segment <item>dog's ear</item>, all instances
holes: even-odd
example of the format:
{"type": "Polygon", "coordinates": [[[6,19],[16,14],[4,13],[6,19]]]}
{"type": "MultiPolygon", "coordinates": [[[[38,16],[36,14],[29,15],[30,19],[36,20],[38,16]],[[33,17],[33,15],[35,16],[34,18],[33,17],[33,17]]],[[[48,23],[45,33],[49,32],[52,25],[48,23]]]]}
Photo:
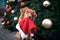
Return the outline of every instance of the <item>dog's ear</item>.
{"type": "Polygon", "coordinates": [[[21,9],[20,10],[20,14],[24,14],[26,9],[28,9],[28,7],[26,7],[21,9]]]}
{"type": "Polygon", "coordinates": [[[36,14],[35,10],[33,10],[33,14],[36,18],[37,16],[37,12],[36,14]]]}
{"type": "Polygon", "coordinates": [[[34,21],[37,16],[36,12],[34,11],[36,10],[33,10],[32,15],[34,21]]]}
{"type": "Polygon", "coordinates": [[[24,8],[23,8],[21,9],[20,10],[20,15],[24,14],[24,8]]]}
{"type": "Polygon", "coordinates": [[[29,8],[27,7],[20,9],[20,14],[19,21],[21,21],[23,19],[26,8],[27,9],[29,8]]]}
{"type": "Polygon", "coordinates": [[[19,22],[23,19],[24,15],[24,8],[20,9],[20,14],[18,22],[19,22]]]}

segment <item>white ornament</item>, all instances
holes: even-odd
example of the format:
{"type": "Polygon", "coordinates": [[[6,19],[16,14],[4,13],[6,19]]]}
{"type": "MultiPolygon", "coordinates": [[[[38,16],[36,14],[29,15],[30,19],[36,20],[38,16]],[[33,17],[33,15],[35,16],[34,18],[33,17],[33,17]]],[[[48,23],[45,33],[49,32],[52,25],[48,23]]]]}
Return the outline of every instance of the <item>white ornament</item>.
{"type": "Polygon", "coordinates": [[[17,20],[19,18],[15,17],[14,16],[14,20],[17,20]]]}
{"type": "Polygon", "coordinates": [[[14,2],[16,0],[11,0],[14,2]]]}
{"type": "Polygon", "coordinates": [[[12,10],[11,13],[14,13],[16,11],[12,10]]]}
{"type": "Polygon", "coordinates": [[[8,7],[8,5],[5,6],[8,7]]]}
{"type": "Polygon", "coordinates": [[[2,25],[6,24],[4,23],[6,22],[2,22],[2,25]]]}
{"type": "Polygon", "coordinates": [[[9,5],[6,5],[6,9],[8,6],[9,5]]]}
{"type": "Polygon", "coordinates": [[[21,2],[23,0],[18,0],[16,1],[21,2]]]}
{"type": "Polygon", "coordinates": [[[4,16],[6,16],[6,12],[4,12],[4,16]]]}
{"type": "Polygon", "coordinates": [[[48,7],[50,4],[50,2],[48,1],[44,1],[43,4],[44,7],[48,7]]]}
{"type": "Polygon", "coordinates": [[[9,2],[8,0],[7,3],[9,2]]]}
{"type": "Polygon", "coordinates": [[[52,21],[49,19],[45,19],[42,21],[42,25],[44,28],[48,28],[47,29],[52,27],[52,21]]]}

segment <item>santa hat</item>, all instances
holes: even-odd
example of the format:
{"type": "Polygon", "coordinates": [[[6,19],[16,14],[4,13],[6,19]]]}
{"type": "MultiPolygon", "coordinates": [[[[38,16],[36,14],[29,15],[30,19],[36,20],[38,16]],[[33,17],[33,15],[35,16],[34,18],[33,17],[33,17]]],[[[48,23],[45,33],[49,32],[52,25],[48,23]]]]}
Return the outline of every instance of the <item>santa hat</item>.
{"type": "Polygon", "coordinates": [[[34,34],[35,32],[36,34],[37,29],[34,23],[31,19],[27,18],[24,18],[20,23],[19,21],[17,25],[16,26],[16,30],[17,28],[20,33],[23,40],[24,38],[28,37],[29,32],[30,33],[32,37],[34,34]]]}

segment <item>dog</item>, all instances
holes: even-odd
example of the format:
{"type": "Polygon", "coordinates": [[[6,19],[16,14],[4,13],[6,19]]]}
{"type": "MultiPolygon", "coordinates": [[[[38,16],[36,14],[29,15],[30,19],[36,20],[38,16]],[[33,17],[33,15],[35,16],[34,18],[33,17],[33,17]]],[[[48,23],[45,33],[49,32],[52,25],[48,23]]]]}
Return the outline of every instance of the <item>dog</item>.
{"type": "MultiPolygon", "coordinates": [[[[36,10],[33,10],[27,7],[20,9],[20,16],[18,20],[19,23],[23,18],[30,18],[33,22],[37,16],[36,12],[34,11],[36,10]]],[[[18,31],[16,34],[16,36],[17,36],[19,40],[22,40],[21,35],[18,31]]],[[[29,32],[29,35],[27,39],[25,40],[32,40],[32,37],[29,32]]]]}

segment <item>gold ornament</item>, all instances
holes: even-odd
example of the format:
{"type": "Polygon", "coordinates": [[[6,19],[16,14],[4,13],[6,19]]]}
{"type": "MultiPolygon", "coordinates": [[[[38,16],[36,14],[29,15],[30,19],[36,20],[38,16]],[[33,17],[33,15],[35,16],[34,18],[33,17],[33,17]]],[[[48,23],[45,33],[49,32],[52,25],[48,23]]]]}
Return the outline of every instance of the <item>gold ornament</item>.
{"type": "Polygon", "coordinates": [[[18,0],[16,1],[21,2],[23,0],[18,0]]]}
{"type": "Polygon", "coordinates": [[[42,21],[42,25],[44,28],[48,28],[47,29],[52,27],[52,21],[49,19],[45,19],[42,21]]]}

